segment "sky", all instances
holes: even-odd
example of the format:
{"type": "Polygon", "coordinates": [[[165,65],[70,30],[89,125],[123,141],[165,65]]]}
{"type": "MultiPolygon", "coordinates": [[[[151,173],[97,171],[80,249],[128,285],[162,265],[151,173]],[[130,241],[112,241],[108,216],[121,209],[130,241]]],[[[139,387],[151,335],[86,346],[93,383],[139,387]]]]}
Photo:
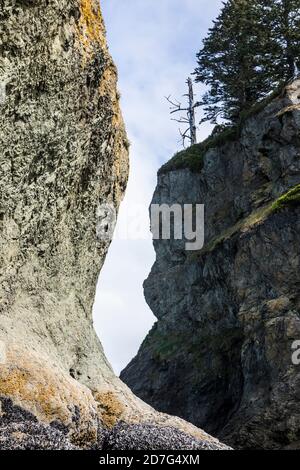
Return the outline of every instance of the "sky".
{"type": "MultiPolygon", "coordinates": [[[[125,197],[119,212],[116,235],[111,245],[103,268],[100,274],[94,308],[94,325],[102,343],[107,357],[117,374],[125,367],[136,354],[141,343],[156,320],[143,298],[143,282],[148,275],[155,260],[149,226],[148,210],[157,181],[157,171],[161,165],[170,159],[181,147],[178,124],[170,120],[168,103],[164,97],[169,95],[180,100],[186,91],[185,82],[196,66],[196,54],[213,20],[218,14],[222,4],[220,0],[100,0],[101,6],[106,26],[109,48],[118,69],[122,111],[131,145],[130,154],[130,177],[125,197]]],[[[209,125],[202,125],[198,133],[198,140],[202,140],[209,134],[211,129],[209,125]]],[[[200,98],[203,88],[195,84],[195,91],[200,98]]],[[[202,118],[199,113],[198,121],[202,118]]]]}

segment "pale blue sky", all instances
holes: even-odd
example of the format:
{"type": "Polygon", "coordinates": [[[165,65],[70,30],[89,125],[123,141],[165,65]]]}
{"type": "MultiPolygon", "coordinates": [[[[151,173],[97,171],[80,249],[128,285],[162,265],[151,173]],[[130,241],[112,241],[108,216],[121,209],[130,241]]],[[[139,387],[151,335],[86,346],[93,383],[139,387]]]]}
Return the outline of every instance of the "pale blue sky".
{"type": "MultiPolygon", "coordinates": [[[[128,189],[119,216],[119,226],[123,223],[128,215],[133,217],[136,204],[143,214],[143,228],[145,233],[149,233],[148,209],[156,183],[156,175],[158,168],[180,148],[178,126],[169,120],[168,105],[163,96],[171,94],[179,99],[185,92],[185,80],[195,67],[196,61],[195,55],[201,45],[201,41],[222,6],[222,0],[100,0],[106,25],[109,47],[119,72],[119,87],[122,97],[122,109],[131,145],[131,167],[128,189]]],[[[155,258],[151,240],[113,240],[99,280],[94,311],[95,326],[109,360],[117,373],[124,368],[135,354],[155,319],[144,300],[142,284],[150,270],[155,258]]],[[[201,128],[198,136],[200,141],[208,135],[210,128],[206,125],[201,128]]],[[[200,93],[201,89],[196,85],[196,92],[200,93]]]]}

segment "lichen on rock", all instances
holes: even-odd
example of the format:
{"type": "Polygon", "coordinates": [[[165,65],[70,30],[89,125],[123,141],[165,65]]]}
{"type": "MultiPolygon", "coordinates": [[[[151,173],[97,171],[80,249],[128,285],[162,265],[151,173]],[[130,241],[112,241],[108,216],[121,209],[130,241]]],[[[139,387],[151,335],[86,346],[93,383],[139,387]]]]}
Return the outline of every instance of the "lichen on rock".
{"type": "Polygon", "coordinates": [[[128,142],[119,105],[119,95],[117,91],[117,73],[107,48],[104,27],[98,0],[2,0],[0,7],[0,82],[5,84],[5,101],[1,102],[0,129],[0,401],[10,400],[11,406],[5,408],[0,417],[0,447],[33,448],[102,448],[103,432],[112,428],[121,420],[126,423],[148,422],[164,428],[172,426],[222,448],[220,443],[188,423],[156,412],[137,398],[114,374],[93,328],[92,311],[97,280],[111,240],[97,237],[97,215],[102,204],[109,204],[118,209],[126,187],[128,172],[128,142]],[[23,422],[28,413],[32,418],[28,427],[23,422]]]}

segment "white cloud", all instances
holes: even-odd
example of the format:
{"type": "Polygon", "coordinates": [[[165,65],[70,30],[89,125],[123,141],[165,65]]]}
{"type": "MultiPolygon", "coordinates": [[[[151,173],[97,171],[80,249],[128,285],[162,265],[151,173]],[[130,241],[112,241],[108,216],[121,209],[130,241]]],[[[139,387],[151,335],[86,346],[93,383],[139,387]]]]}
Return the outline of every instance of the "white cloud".
{"type": "MultiPolygon", "coordinates": [[[[122,97],[122,108],[131,144],[131,170],[128,188],[119,216],[118,224],[122,224],[126,213],[133,204],[142,204],[146,215],[156,183],[156,173],[159,167],[180,148],[178,131],[175,123],[170,121],[168,113],[168,104],[163,96],[171,94],[179,98],[185,91],[185,80],[195,67],[195,55],[213,19],[217,15],[221,5],[221,0],[121,0],[100,0],[106,24],[110,49],[119,71],[119,86],[122,97]]],[[[107,356],[117,373],[126,365],[135,354],[155,319],[145,302],[143,296],[142,283],[147,276],[154,261],[154,254],[151,240],[122,241],[114,239],[100,276],[94,310],[95,327],[104,347],[107,356]]],[[[199,135],[203,139],[208,134],[208,126],[202,126],[199,135]]]]}

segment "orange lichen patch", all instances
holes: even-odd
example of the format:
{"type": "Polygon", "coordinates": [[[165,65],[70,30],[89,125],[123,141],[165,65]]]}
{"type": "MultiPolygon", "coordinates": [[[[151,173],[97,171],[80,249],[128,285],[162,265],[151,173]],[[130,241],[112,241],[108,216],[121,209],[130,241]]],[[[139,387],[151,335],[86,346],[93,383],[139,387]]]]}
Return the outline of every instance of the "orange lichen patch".
{"type": "Polygon", "coordinates": [[[117,71],[115,66],[111,60],[110,63],[105,70],[102,76],[99,88],[99,91],[100,95],[109,95],[113,102],[118,102],[117,85],[117,71]]]}
{"type": "Polygon", "coordinates": [[[115,394],[110,391],[105,392],[95,392],[94,397],[99,406],[100,416],[102,420],[104,425],[110,428],[114,426],[121,418],[124,411],[124,407],[115,394]]]}
{"type": "Polygon", "coordinates": [[[85,51],[89,54],[91,54],[96,44],[98,44],[102,47],[106,47],[105,34],[105,30],[103,21],[100,9],[100,5],[98,1],[90,0],[80,0],[80,17],[78,27],[78,39],[80,43],[84,46],[85,51]]]}
{"type": "Polygon", "coordinates": [[[120,96],[117,90],[117,71],[115,65],[110,58],[108,65],[104,71],[101,80],[99,87],[99,94],[102,96],[106,96],[110,98],[112,105],[113,114],[112,121],[112,125],[115,127],[121,126],[124,127],[124,124],[121,115],[119,103],[119,98],[120,96]]]}
{"type": "Polygon", "coordinates": [[[41,421],[47,423],[58,421],[69,427],[76,440],[87,434],[97,436],[97,406],[89,389],[71,378],[59,368],[40,357],[30,352],[10,347],[7,353],[6,362],[0,365],[0,395],[10,397],[14,404],[18,405],[31,412],[41,421]],[[79,418],[74,426],[74,414],[79,418]]]}
{"type": "Polygon", "coordinates": [[[43,381],[37,380],[38,375],[34,376],[31,370],[27,370],[17,366],[6,367],[0,366],[0,391],[2,395],[14,397],[23,402],[31,405],[39,415],[41,415],[50,421],[56,417],[58,417],[63,423],[68,421],[69,414],[62,404],[58,399],[59,391],[56,384],[43,381]]]}

